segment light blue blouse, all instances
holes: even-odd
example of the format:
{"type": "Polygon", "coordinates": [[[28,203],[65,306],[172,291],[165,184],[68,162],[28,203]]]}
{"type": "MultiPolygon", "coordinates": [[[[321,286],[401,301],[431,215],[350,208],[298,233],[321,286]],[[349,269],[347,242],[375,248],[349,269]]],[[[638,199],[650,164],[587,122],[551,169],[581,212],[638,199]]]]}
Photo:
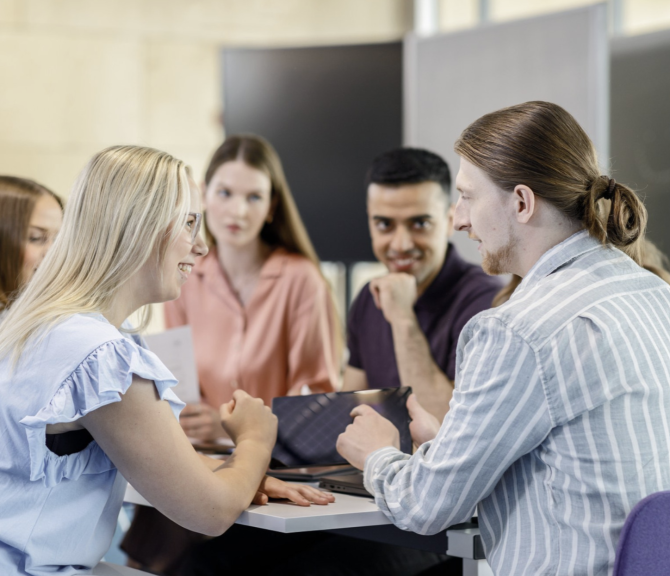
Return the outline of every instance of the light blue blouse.
{"type": "Polygon", "coordinates": [[[124,494],[126,483],[113,464],[94,440],[82,452],[58,457],[46,447],[46,425],[74,421],[104,405],[119,401],[132,382],[133,374],[154,381],[161,399],[168,401],[176,418],[184,405],[170,388],[178,382],[156,356],[108,323],[100,314],[73,315],[53,328],[41,339],[37,338],[28,345],[17,367],[12,370],[10,358],[0,359],[0,526],[0,572],[1,576],[58,574],[63,575],[89,573],[109,548],[124,494]]]}

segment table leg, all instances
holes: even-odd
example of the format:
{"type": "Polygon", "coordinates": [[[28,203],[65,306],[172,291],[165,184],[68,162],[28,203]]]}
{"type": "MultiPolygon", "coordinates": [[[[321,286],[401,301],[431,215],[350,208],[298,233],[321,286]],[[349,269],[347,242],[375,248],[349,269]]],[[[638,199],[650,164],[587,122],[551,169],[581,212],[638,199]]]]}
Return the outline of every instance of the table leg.
{"type": "Polygon", "coordinates": [[[486,560],[476,560],[464,558],[463,561],[463,576],[495,576],[490,566],[486,560]]]}

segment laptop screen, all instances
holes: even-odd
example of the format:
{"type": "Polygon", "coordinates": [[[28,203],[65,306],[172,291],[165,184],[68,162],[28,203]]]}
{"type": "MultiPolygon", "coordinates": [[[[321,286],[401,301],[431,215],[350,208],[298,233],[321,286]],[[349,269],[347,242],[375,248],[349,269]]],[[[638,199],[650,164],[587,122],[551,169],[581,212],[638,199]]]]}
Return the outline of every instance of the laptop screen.
{"type": "Polygon", "coordinates": [[[406,406],[406,401],[411,392],[409,387],[382,389],[282,397],[274,398],[272,402],[272,411],[278,418],[278,429],[277,442],[273,451],[271,468],[292,467],[323,466],[347,463],[336,451],[336,442],[338,437],[353,420],[349,413],[357,406],[363,404],[369,405],[395,425],[400,434],[400,450],[411,455],[412,442],[409,430],[410,419],[406,406]]]}

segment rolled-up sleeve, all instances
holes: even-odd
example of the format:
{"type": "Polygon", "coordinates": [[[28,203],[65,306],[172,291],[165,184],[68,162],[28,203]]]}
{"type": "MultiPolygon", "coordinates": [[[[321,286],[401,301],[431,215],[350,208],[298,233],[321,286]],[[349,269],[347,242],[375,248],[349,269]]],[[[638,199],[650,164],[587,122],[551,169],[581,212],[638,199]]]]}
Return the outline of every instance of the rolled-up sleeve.
{"type": "Polygon", "coordinates": [[[535,354],[528,344],[497,318],[474,318],[465,328],[459,346],[456,387],[449,411],[436,438],[420,447],[411,457],[392,448],[384,448],[369,455],[365,465],[365,483],[381,510],[400,528],[423,534],[434,534],[454,524],[469,520],[477,504],[490,494],[507,469],[518,459],[538,446],[553,428],[551,416],[535,354]]]}

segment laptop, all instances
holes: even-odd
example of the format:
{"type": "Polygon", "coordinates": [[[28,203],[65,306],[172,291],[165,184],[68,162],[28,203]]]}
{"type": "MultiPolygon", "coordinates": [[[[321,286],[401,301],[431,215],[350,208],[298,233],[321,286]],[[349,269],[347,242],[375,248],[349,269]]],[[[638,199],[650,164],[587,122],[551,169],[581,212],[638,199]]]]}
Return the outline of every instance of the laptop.
{"type": "Polygon", "coordinates": [[[271,462],[270,467],[267,472],[267,475],[286,481],[305,482],[315,482],[326,476],[330,477],[342,474],[353,474],[358,470],[354,467],[349,465],[314,467],[282,468],[273,468],[273,462],[271,462]]]}
{"type": "Polygon", "coordinates": [[[357,470],[352,474],[348,474],[336,476],[326,476],[320,479],[319,484],[319,488],[334,492],[370,497],[372,496],[365,487],[363,480],[364,476],[362,471],[357,470]]]}
{"type": "MultiPolygon", "coordinates": [[[[302,474],[301,480],[313,480],[335,477],[326,467],[335,466],[336,478],[361,475],[359,486],[351,486],[351,493],[362,493],[362,473],[357,473],[336,450],[337,438],[354,419],[349,415],[355,407],[364,404],[370,405],[398,428],[400,435],[400,446],[402,451],[411,454],[412,441],[409,429],[410,418],[405,404],[412,391],[409,387],[380,389],[273,398],[272,410],[278,419],[277,442],[273,450],[270,474],[285,479],[299,479],[282,475],[282,471],[295,470],[302,474]],[[319,468],[311,473],[310,469],[319,468]]],[[[344,482],[337,482],[338,491],[342,491],[353,479],[344,482]]]]}

